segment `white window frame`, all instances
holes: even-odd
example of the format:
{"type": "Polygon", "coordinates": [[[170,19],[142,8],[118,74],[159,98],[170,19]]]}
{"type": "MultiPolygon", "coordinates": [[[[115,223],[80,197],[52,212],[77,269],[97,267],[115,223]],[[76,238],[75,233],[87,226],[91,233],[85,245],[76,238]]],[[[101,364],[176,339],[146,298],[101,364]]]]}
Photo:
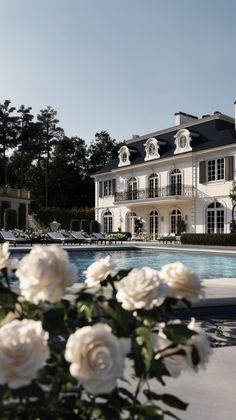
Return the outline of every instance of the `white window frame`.
{"type": "Polygon", "coordinates": [[[225,159],[223,158],[216,158],[214,159],[209,159],[207,162],[207,180],[208,182],[223,181],[225,180],[225,159]]]}
{"type": "Polygon", "coordinates": [[[184,153],[187,152],[192,151],[191,143],[192,139],[192,136],[189,130],[185,129],[181,129],[174,135],[176,148],[174,152],[174,154],[184,153]],[[183,138],[184,136],[186,140],[186,141],[184,145],[182,144],[183,138]]]}

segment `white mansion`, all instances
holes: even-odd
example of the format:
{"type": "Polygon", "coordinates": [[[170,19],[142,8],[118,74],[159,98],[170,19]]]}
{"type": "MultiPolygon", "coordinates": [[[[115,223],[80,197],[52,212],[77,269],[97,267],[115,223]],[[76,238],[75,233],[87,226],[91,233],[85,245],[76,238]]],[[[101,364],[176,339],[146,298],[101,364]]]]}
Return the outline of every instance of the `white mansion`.
{"type": "Polygon", "coordinates": [[[107,165],[94,175],[95,181],[95,197],[96,219],[100,223],[102,231],[107,232],[122,230],[134,233],[134,218],[142,218],[144,222],[144,231],[148,239],[156,239],[160,233],[177,232],[177,221],[182,220],[186,222],[186,231],[199,233],[230,232],[232,205],[229,195],[235,175],[236,135],[235,119],[217,112],[212,115],[205,115],[201,118],[180,112],[175,115],[175,126],[156,132],[141,136],[134,136],[120,148],[117,159],[112,160],[107,165]]]}

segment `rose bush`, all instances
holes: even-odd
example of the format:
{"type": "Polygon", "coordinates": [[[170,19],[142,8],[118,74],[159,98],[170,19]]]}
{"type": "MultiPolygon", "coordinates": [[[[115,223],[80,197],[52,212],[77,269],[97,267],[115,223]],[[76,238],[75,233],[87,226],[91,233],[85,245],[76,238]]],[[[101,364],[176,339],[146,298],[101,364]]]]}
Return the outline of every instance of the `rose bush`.
{"type": "Polygon", "coordinates": [[[68,296],[63,291],[76,281],[77,268],[69,262],[67,253],[59,246],[36,246],[19,262],[16,276],[19,281],[19,294],[15,290],[15,279],[11,280],[8,245],[0,248],[1,273],[0,294],[0,408],[3,420],[48,419],[130,419],[144,420],[148,418],[164,419],[165,415],[180,419],[170,408],[185,410],[188,405],[175,396],[158,392],[166,376],[178,377],[185,368],[196,372],[207,365],[211,351],[206,336],[193,319],[187,324],[172,318],[179,300],[189,307],[192,300],[203,295],[201,281],[191,270],[179,263],[166,265],[159,271],[147,267],[124,270],[113,269],[111,257],[104,258],[92,264],[85,272],[85,283],[68,296]],[[149,383],[152,379],[152,392],[149,383]]]}

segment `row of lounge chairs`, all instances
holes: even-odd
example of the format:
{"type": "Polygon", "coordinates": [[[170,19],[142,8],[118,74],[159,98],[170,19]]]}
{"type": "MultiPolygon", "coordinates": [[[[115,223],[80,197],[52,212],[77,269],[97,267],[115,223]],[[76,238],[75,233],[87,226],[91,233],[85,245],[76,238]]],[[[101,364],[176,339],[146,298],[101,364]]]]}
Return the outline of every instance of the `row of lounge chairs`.
{"type": "Polygon", "coordinates": [[[13,232],[9,231],[2,230],[0,233],[3,240],[9,242],[15,246],[18,244],[20,245],[37,243],[35,242],[46,244],[51,243],[74,244],[86,244],[107,243],[111,244],[112,243],[117,243],[119,240],[122,244],[122,239],[117,238],[113,237],[107,236],[101,233],[93,233],[91,237],[86,233],[79,231],[74,231],[70,232],[70,236],[66,236],[61,232],[47,232],[47,238],[35,240],[33,237],[28,239],[16,237],[13,232]]]}

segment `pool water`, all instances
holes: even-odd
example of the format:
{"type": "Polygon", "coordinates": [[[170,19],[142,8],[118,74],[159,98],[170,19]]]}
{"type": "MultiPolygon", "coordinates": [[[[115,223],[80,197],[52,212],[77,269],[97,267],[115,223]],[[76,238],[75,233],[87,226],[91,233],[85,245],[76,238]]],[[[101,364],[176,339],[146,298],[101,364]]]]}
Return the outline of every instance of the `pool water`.
{"type": "Polygon", "coordinates": [[[180,252],[162,252],[155,250],[145,249],[139,250],[109,251],[100,251],[76,252],[70,253],[70,260],[78,266],[79,272],[79,282],[83,282],[84,278],[83,271],[93,262],[108,255],[111,255],[114,266],[121,269],[133,268],[147,266],[159,270],[165,264],[179,261],[186,265],[199,275],[202,278],[229,278],[236,277],[236,256],[204,254],[180,252]]]}
{"type": "MultiPolygon", "coordinates": [[[[159,270],[165,264],[179,261],[186,265],[199,275],[202,278],[232,278],[236,277],[236,256],[223,254],[211,254],[188,252],[172,252],[149,249],[123,250],[116,251],[108,249],[104,251],[86,250],[71,251],[69,254],[70,261],[77,265],[79,271],[78,278],[78,282],[83,282],[85,277],[83,273],[90,264],[108,255],[111,255],[114,266],[117,269],[126,269],[147,266],[159,270]]],[[[25,254],[21,254],[12,252],[11,257],[20,258],[25,254]]]]}

